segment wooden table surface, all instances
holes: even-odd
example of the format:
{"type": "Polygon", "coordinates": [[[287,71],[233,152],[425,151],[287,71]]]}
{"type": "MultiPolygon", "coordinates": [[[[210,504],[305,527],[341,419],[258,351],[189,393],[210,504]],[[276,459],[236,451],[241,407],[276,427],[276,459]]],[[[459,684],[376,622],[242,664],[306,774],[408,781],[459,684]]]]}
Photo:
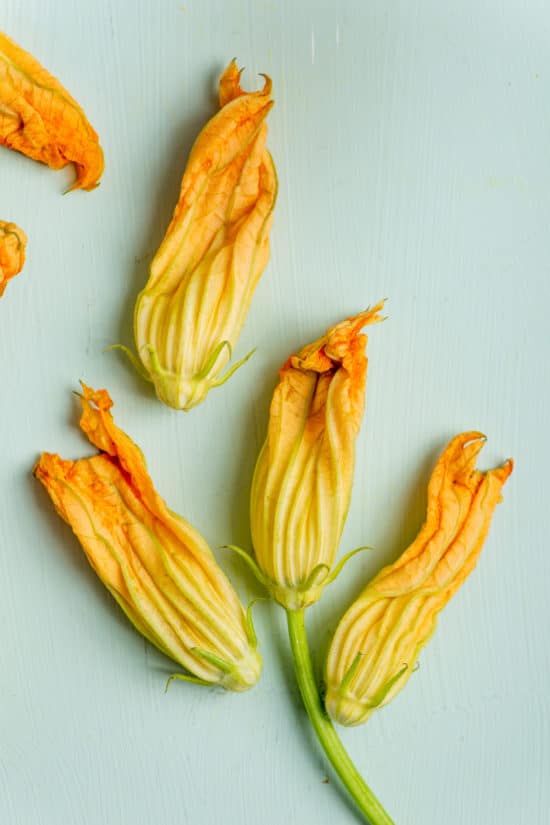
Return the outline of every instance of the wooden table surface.
{"type": "MultiPolygon", "coordinates": [[[[359,822],[310,735],[293,680],[281,610],[267,603],[257,606],[257,629],[264,658],[264,677],[249,694],[230,695],[177,682],[165,696],[164,681],[174,667],[134,632],[88,566],[79,547],[30,473],[42,449],[73,458],[91,451],[78,432],[73,391],[80,380],[110,389],[118,422],[142,446],[159,492],[216,546],[231,542],[249,547],[248,491],[278,367],[293,350],[318,336],[332,323],[386,296],[388,321],[370,331],[368,405],[358,445],[356,480],[341,552],[366,543],[375,549],[355,559],[307,617],[314,647],[321,651],[344,608],[379,567],[395,558],[414,536],[424,516],[426,483],[435,458],[451,435],[478,428],[489,436],[481,460],[486,468],[512,455],[517,460],[478,567],[445,612],[406,689],[365,726],[341,733],[359,768],[400,825],[547,825],[550,806],[548,459],[550,255],[550,12],[547,3],[486,0],[317,1],[307,0],[132,0],[3,0],[0,26],[62,80],[82,104],[103,141],[107,168],[98,191],[63,196],[73,171],[54,172],[11,151],[0,149],[0,218],[18,222],[29,234],[28,263],[0,300],[0,821],[4,825],[234,825],[346,825],[359,822]],[[230,382],[188,415],[167,410],[116,354],[103,351],[112,342],[130,344],[133,303],[174,208],[188,151],[200,128],[215,110],[216,77],[233,55],[245,66],[244,83],[254,88],[262,71],[272,76],[276,105],[270,117],[270,145],[281,181],[269,265],[257,290],[236,357],[257,346],[257,354],[230,382]]],[[[220,551],[218,557],[244,599],[261,592],[240,564],[220,551]]]]}

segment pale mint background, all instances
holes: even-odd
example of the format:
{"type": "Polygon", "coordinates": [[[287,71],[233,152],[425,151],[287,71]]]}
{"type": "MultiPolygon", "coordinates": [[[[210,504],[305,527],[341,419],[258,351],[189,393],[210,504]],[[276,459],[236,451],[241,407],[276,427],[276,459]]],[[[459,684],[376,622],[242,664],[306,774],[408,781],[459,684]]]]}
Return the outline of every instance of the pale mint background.
{"type": "MultiPolygon", "coordinates": [[[[72,392],[79,378],[110,389],[118,421],[143,448],[158,489],[216,546],[229,541],[248,545],[247,496],[277,368],[290,352],[344,316],[388,295],[388,321],[370,333],[368,407],[358,446],[356,485],[341,551],[366,543],[376,549],[354,561],[308,617],[312,639],[323,645],[343,608],[380,565],[394,559],[413,537],[424,515],[425,485],[434,459],[452,433],[478,427],[490,437],[481,462],[487,467],[513,454],[517,462],[478,568],[447,610],[407,689],[366,726],[341,733],[358,765],[400,825],[547,825],[550,807],[548,466],[550,214],[550,12],[548,3],[488,0],[306,1],[2,0],[0,26],[39,58],[79,99],[102,138],[107,168],[99,190],[62,197],[73,172],[56,173],[4,149],[0,150],[0,217],[20,222],[29,235],[28,264],[0,301],[0,817],[1,825],[257,825],[351,825],[358,822],[309,734],[292,679],[280,610],[266,604],[257,606],[257,627],[265,657],[264,677],[252,693],[237,696],[176,684],[164,695],[164,681],[173,668],[129,627],[91,572],[70,532],[59,520],[29,472],[41,449],[76,457],[90,450],[78,433],[72,392]],[[215,108],[215,81],[233,55],[246,67],[244,83],[254,85],[261,70],[272,75],[277,104],[270,117],[270,143],[281,179],[271,262],[258,289],[236,356],[258,345],[258,353],[238,375],[188,416],[162,408],[116,354],[102,354],[113,341],[129,343],[132,306],[171,214],[191,141],[215,108]]],[[[219,554],[244,599],[260,592],[238,563],[219,554]]]]}

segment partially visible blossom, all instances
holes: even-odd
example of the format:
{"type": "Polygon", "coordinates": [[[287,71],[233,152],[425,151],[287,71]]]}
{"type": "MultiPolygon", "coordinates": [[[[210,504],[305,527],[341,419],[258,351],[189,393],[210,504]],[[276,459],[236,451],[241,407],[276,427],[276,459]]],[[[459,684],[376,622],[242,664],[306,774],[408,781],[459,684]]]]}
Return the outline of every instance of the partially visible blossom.
{"type": "Polygon", "coordinates": [[[27,240],[25,233],[16,224],[0,221],[0,297],[2,296],[9,281],[21,271],[24,265],[27,240]]]}
{"type": "Polygon", "coordinates": [[[71,162],[75,165],[77,178],[71,189],[80,189],[90,190],[96,187],[103,172],[104,160],[98,137],[80,106],[55,77],[50,74],[36,59],[0,31],[0,144],[20,152],[55,169],[61,169],[71,162]]]}

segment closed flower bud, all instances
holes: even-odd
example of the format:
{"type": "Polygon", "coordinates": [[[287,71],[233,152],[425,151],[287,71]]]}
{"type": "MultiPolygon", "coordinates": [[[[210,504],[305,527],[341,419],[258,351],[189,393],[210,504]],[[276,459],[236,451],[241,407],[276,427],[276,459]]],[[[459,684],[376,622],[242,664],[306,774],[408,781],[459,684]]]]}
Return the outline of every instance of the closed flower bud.
{"type": "Polygon", "coordinates": [[[486,439],[478,432],[466,432],[454,438],[440,457],[429,482],[426,521],[417,538],[395,563],[383,569],[370,583],[341,619],[330,647],[326,664],[326,709],[334,719],[344,725],[355,725],[366,721],[375,709],[386,704],[403,688],[413,671],[420,649],[425,645],[435,628],[437,615],[476,566],[496,505],[501,500],[501,488],[514,468],[511,459],[498,468],[483,472],[475,468],[476,458],[486,439]]]}
{"type": "Polygon", "coordinates": [[[115,424],[110,412],[112,402],[106,390],[95,391],[83,385],[81,429],[101,452],[93,457],[68,462],[55,455],[44,453],[35,468],[35,474],[47,490],[59,514],[72,528],[83,548],[92,567],[139,632],[162,652],[177,662],[192,675],[179,677],[241,691],[253,686],[260,676],[261,662],[249,613],[245,612],[229,582],[217,564],[205,540],[182,518],[170,511],[153,487],[141,451],[115,424]]]}
{"type": "Polygon", "coordinates": [[[334,577],[333,565],[350,502],[354,470],[355,441],[360,427],[364,406],[367,365],[365,350],[368,337],[360,332],[363,327],[380,320],[381,302],[371,310],[365,311],[334,326],[320,339],[289,358],[280,371],[280,380],[272,398],[267,438],[256,465],[251,494],[251,530],[255,555],[264,581],[274,598],[286,608],[294,610],[306,607],[318,599],[324,586],[334,577]]]}
{"type": "Polygon", "coordinates": [[[223,383],[246,359],[234,365],[224,376],[220,374],[228,363],[246,317],[256,286],[269,258],[269,237],[277,191],[277,182],[273,162],[266,148],[267,129],[266,118],[272,106],[270,79],[266,77],[262,91],[247,93],[241,90],[237,65],[232,62],[221,77],[219,91],[221,110],[207,123],[194,144],[183,176],[179,201],[163,241],[151,264],[149,280],[137,300],[134,318],[134,332],[139,357],[146,377],[153,382],[159,398],[170,407],[188,410],[200,403],[211,389],[223,383]]]}
{"type": "Polygon", "coordinates": [[[0,221],[0,297],[2,296],[9,280],[16,276],[22,270],[25,260],[25,253],[27,241],[26,235],[16,224],[0,221]]]}

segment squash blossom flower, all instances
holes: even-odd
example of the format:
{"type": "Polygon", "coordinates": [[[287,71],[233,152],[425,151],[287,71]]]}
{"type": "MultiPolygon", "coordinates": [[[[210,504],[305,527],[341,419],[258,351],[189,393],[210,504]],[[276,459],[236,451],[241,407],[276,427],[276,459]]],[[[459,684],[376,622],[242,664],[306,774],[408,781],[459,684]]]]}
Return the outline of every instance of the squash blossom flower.
{"type": "Polygon", "coordinates": [[[2,296],[9,280],[16,276],[23,268],[25,260],[25,251],[27,242],[27,238],[25,234],[16,224],[0,221],[0,297],[2,296]]]}
{"type": "Polygon", "coordinates": [[[340,568],[332,569],[348,510],[353,482],[355,445],[364,409],[367,363],[365,351],[367,336],[361,333],[361,328],[380,320],[381,302],[372,309],[360,313],[330,328],[324,336],[288,359],[280,370],[279,381],[272,399],[267,437],[256,464],[251,493],[250,516],[253,547],[262,578],[274,599],[290,611],[308,607],[319,598],[325,585],[334,578],[340,568]]]}
{"type": "Polygon", "coordinates": [[[267,129],[266,118],[272,106],[270,79],[266,77],[262,91],[247,93],[240,87],[240,73],[233,61],[222,75],[219,86],[220,111],[206,124],[193,146],[183,177],[179,200],[164,239],[151,264],[149,280],[137,300],[134,317],[134,333],[140,364],[135,363],[141,373],[154,384],[158,397],[172,408],[188,410],[200,403],[211,388],[223,384],[247,358],[235,364],[224,376],[219,376],[229,361],[247,314],[256,286],[269,258],[269,237],[277,191],[275,167],[266,147],[267,129]]]}
{"type": "Polygon", "coordinates": [[[32,56],[0,31],[0,144],[18,151],[55,169],[60,169],[70,163],[75,165],[77,178],[71,189],[91,190],[97,186],[104,167],[103,153],[98,141],[98,136],[88,121],[84,112],[63,86],[32,56]]]}
{"type": "Polygon", "coordinates": [[[180,675],[176,677],[241,691],[253,686],[260,676],[261,662],[249,611],[245,612],[229,582],[217,564],[206,542],[190,524],[170,510],[155,490],[141,452],[126,434],[116,426],[110,412],[112,402],[106,390],[95,391],[83,385],[81,428],[100,453],[90,458],[68,461],[52,454],[43,453],[33,471],[48,492],[58,513],[72,528],[94,570],[138,631],[162,652],[185,668],[192,676],[180,675]]]}
{"type": "Polygon", "coordinates": [[[459,588],[476,565],[496,506],[501,499],[501,490],[513,468],[512,459],[495,469],[483,472],[475,468],[476,458],[486,438],[477,432],[467,432],[454,437],[441,456],[429,481],[426,520],[416,539],[395,563],[384,568],[370,583],[341,619],[330,647],[326,664],[326,709],[335,720],[344,725],[357,725],[367,720],[375,709],[388,703],[404,686],[412,673],[420,651],[435,629],[437,615],[459,588]]]}

